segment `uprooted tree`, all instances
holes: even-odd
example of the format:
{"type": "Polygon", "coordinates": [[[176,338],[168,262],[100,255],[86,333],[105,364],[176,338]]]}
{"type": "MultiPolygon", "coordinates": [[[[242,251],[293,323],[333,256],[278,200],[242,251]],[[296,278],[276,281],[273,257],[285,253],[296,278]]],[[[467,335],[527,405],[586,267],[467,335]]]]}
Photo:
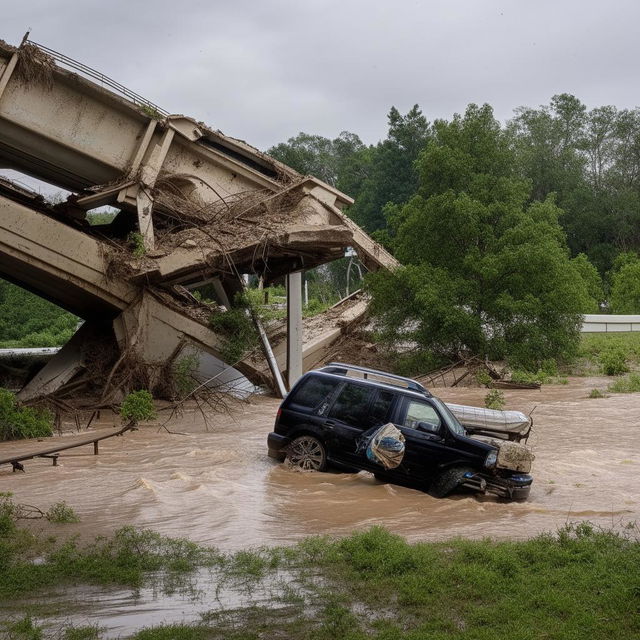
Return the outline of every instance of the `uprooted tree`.
{"type": "Polygon", "coordinates": [[[585,265],[571,262],[559,218],[562,213],[551,196],[540,202],[530,202],[531,185],[515,176],[510,140],[493,116],[491,107],[470,105],[463,117],[457,114],[451,122],[439,121],[434,124],[434,138],[419,158],[420,190],[406,205],[386,207],[396,256],[406,266],[394,272],[379,272],[368,277],[368,287],[373,299],[371,308],[384,341],[411,356],[411,351],[422,353],[421,367],[456,358],[461,353],[471,353],[497,359],[506,358],[519,366],[536,369],[547,358],[569,360],[576,352],[582,313],[593,309],[594,302],[581,275],[585,265]]]}

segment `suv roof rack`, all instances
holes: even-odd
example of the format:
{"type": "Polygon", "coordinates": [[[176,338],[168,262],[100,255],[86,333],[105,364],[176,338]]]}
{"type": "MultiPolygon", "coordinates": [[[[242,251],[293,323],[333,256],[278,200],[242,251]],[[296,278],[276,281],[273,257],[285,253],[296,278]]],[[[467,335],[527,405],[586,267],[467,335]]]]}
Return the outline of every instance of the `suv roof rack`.
{"type": "Polygon", "coordinates": [[[363,374],[363,379],[368,379],[368,375],[372,375],[389,380],[392,386],[402,386],[394,383],[403,382],[408,390],[416,391],[431,396],[431,394],[424,386],[412,379],[382,371],[354,365],[335,362],[331,362],[319,370],[329,373],[332,373],[345,376],[351,371],[363,374]]]}

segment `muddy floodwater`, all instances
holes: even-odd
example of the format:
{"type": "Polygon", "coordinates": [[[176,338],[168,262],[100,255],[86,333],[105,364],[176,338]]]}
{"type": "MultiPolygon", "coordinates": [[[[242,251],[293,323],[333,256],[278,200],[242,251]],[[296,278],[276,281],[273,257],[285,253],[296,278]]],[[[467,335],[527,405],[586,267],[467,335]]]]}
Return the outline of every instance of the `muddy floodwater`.
{"type": "MultiPolygon", "coordinates": [[[[461,496],[440,500],[414,489],[382,484],[368,474],[300,473],[266,457],[266,436],[272,428],[278,400],[256,396],[247,404],[235,404],[230,415],[209,416],[207,426],[195,406],[167,425],[174,434],[160,428],[163,418],[132,433],[100,442],[100,454],[95,457],[91,446],[62,453],[57,467],[42,458],[25,462],[26,473],[12,473],[10,465],[0,466],[0,490],[13,492],[16,501],[44,508],[64,499],[81,517],[78,524],[54,525],[41,520],[36,526],[58,533],[79,533],[83,539],[110,533],[125,524],[146,527],[170,536],[182,536],[229,551],[262,545],[288,544],[311,534],[341,535],[380,524],[410,540],[435,540],[456,536],[522,539],[581,519],[616,528],[640,519],[640,394],[614,395],[599,400],[585,397],[592,388],[606,389],[606,378],[574,378],[568,385],[546,386],[540,391],[505,391],[508,408],[534,412],[535,426],[529,442],[536,456],[532,472],[535,479],[530,498],[524,503],[506,503],[492,497],[461,496]]],[[[435,389],[444,400],[481,405],[486,389],[435,389]]],[[[0,444],[0,459],[27,448],[25,442],[0,444]]],[[[91,430],[114,429],[115,420],[105,415],[91,430]]]]}

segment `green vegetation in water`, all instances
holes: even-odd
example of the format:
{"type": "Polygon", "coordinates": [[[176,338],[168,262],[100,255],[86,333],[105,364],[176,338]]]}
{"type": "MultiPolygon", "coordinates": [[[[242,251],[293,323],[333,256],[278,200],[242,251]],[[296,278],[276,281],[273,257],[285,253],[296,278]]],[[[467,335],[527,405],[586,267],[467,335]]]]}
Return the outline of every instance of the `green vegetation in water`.
{"type": "Polygon", "coordinates": [[[147,390],[139,390],[130,393],[126,396],[120,408],[120,417],[129,425],[134,426],[143,421],[152,420],[156,417],[156,413],[151,393],[147,390]]]}
{"type": "Polygon", "coordinates": [[[608,391],[615,393],[631,393],[640,392],[640,373],[632,373],[627,376],[618,378],[608,386],[608,391]]]}
{"type": "MultiPolygon", "coordinates": [[[[124,528],[109,539],[101,538],[84,547],[74,540],[61,543],[40,539],[18,529],[0,534],[0,597],[7,603],[52,585],[79,584],[117,584],[138,587],[148,583],[159,572],[185,576],[202,565],[216,569],[216,580],[237,579],[247,595],[262,584],[272,584],[282,570],[299,586],[274,599],[273,605],[207,612],[198,623],[162,625],[141,630],[132,637],[140,639],[237,638],[280,637],[293,639],[416,640],[420,638],[487,639],[515,638],[631,638],[639,635],[637,568],[640,558],[640,545],[634,528],[625,534],[599,530],[585,522],[524,541],[461,540],[411,544],[379,527],[338,540],[314,536],[288,548],[264,548],[224,555],[183,540],[172,540],[151,532],[124,528]]],[[[28,633],[36,624],[18,620],[28,633]]]]}
{"type": "Polygon", "coordinates": [[[607,397],[606,394],[599,389],[593,388],[587,397],[591,399],[596,399],[603,398],[607,397]]]}
{"type": "Polygon", "coordinates": [[[175,391],[179,398],[183,398],[189,394],[197,386],[197,382],[195,375],[199,362],[198,356],[194,354],[190,354],[177,359],[172,368],[172,375],[175,391]]]}
{"type": "Polygon", "coordinates": [[[0,388],[0,441],[27,438],[33,438],[50,436],[53,432],[53,416],[49,410],[24,406],[20,406],[14,393],[6,389],[0,388]]]}
{"type": "Polygon", "coordinates": [[[484,399],[484,403],[486,408],[491,409],[500,410],[504,409],[505,405],[505,396],[500,390],[496,389],[491,389],[486,395],[484,399]]]}
{"type": "Polygon", "coordinates": [[[144,238],[142,234],[138,232],[130,232],[127,236],[127,242],[131,249],[132,254],[135,258],[139,258],[143,257],[146,253],[146,249],[144,243],[144,238]]]}
{"type": "Polygon", "coordinates": [[[625,332],[623,333],[584,334],[582,335],[579,351],[579,358],[582,362],[586,373],[604,373],[608,375],[616,375],[627,372],[631,368],[640,365],[640,332],[625,332]]]}
{"type": "Polygon", "coordinates": [[[79,517],[72,507],[67,504],[66,501],[61,501],[52,505],[47,511],[45,515],[46,519],[54,523],[72,523],[79,522],[79,517]]]}

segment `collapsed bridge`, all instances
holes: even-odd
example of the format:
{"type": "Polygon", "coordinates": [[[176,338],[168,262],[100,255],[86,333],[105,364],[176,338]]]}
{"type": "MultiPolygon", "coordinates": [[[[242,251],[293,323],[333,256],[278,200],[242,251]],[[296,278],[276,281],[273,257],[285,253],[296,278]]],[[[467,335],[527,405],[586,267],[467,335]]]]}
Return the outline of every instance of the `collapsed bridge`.
{"type": "MultiPolygon", "coordinates": [[[[254,383],[270,383],[282,393],[285,389],[279,372],[286,371],[289,384],[321,359],[321,354],[336,334],[336,327],[304,344],[300,279],[301,272],[343,256],[346,248],[352,246],[367,269],[394,268],[397,262],[341,211],[353,201],[329,185],[298,172],[244,143],[183,115],[171,115],[109,79],[75,61],[25,39],[18,48],[0,41],[0,168],[13,169],[71,192],[66,201],[52,206],[32,192],[6,180],[0,181],[0,276],[64,308],[86,320],[76,334],[20,392],[24,399],[51,394],[100,361],[110,365],[91,374],[103,384],[102,400],[143,379],[148,388],[162,388],[169,365],[184,352],[207,354],[225,370],[241,373],[254,383]],[[256,274],[267,284],[284,277],[287,283],[287,338],[273,349],[260,326],[265,354],[223,365],[223,337],[209,325],[210,310],[189,292],[206,282],[214,287],[220,314],[232,306],[235,295],[243,290],[246,274],[256,274]],[[86,213],[108,204],[120,211],[110,224],[90,226],[86,213]],[[135,239],[137,257],[125,246],[135,239]]],[[[346,320],[364,313],[364,301],[347,304],[346,320]]]]}

